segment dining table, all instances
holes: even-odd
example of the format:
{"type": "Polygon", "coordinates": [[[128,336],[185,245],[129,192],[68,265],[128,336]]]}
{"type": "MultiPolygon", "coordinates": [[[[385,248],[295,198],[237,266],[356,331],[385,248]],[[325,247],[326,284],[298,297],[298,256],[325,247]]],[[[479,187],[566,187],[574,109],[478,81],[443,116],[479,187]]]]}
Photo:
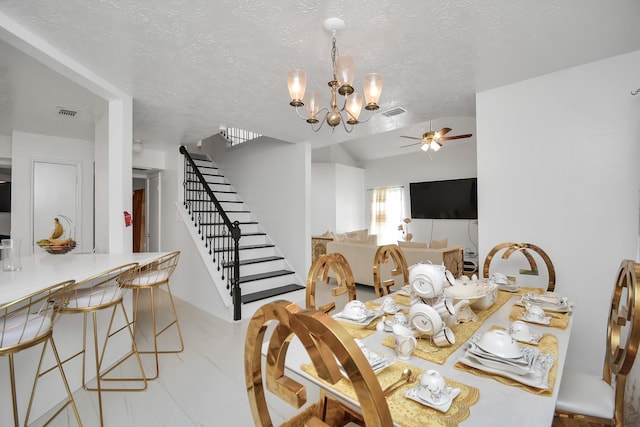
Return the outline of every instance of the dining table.
{"type": "MultiPolygon", "coordinates": [[[[492,305],[484,310],[475,310],[478,319],[450,325],[456,339],[452,346],[438,347],[429,336],[420,336],[416,347],[408,360],[400,360],[395,352],[393,333],[375,327],[383,318],[379,317],[364,326],[342,321],[339,316],[333,315],[364,348],[390,361],[389,365],[375,372],[382,388],[398,380],[406,367],[419,375],[430,370],[438,371],[445,379],[448,387],[459,392],[448,408],[433,408],[415,398],[417,383],[406,383],[386,397],[395,425],[402,427],[425,426],[509,426],[530,427],[551,426],[571,334],[573,304],[568,312],[546,312],[549,320],[548,325],[528,323],[539,338],[536,344],[520,343],[524,351],[536,352],[547,361],[547,381],[523,381],[516,374],[481,368],[462,363],[471,341],[476,342],[481,335],[490,330],[509,329],[513,321],[520,320],[524,313],[523,294],[542,293],[539,289],[521,288],[514,292],[500,291],[492,305]]],[[[285,365],[289,375],[303,379],[308,384],[323,389],[336,399],[356,410],[360,407],[348,379],[344,378],[335,384],[329,384],[318,377],[303,346],[298,339],[293,339],[289,347],[285,365]]],[[[410,307],[408,295],[401,291],[390,295],[405,314],[410,307]]],[[[380,310],[384,297],[365,302],[371,310],[380,310]]]]}
{"type": "MultiPolygon", "coordinates": [[[[46,288],[68,280],[80,281],[113,268],[129,263],[148,264],[166,252],[142,253],[81,253],[51,254],[44,252],[20,258],[21,269],[16,271],[0,271],[0,305],[10,303],[46,288]]],[[[82,319],[74,315],[57,317],[54,327],[54,339],[61,356],[77,351],[82,345],[82,319]]],[[[53,407],[66,396],[62,388],[54,381],[41,381],[38,386],[38,394],[34,402],[31,419],[35,419],[53,407]]],[[[34,352],[24,352],[20,356],[20,362],[16,367],[16,379],[18,384],[31,384],[39,355],[34,352]]],[[[104,361],[104,366],[109,366],[130,351],[131,342],[123,339],[110,340],[108,353],[104,361]]],[[[65,365],[65,371],[72,392],[81,387],[81,357],[65,365]]],[[[110,313],[97,313],[101,333],[105,335],[110,313]]],[[[0,425],[8,425],[13,423],[11,411],[0,411],[0,425]]],[[[125,307],[130,317],[132,305],[132,299],[129,292],[124,292],[125,307]]],[[[8,378],[5,363],[0,365],[0,378],[8,378]]],[[[28,401],[27,387],[21,393],[20,401],[28,401]]]]}

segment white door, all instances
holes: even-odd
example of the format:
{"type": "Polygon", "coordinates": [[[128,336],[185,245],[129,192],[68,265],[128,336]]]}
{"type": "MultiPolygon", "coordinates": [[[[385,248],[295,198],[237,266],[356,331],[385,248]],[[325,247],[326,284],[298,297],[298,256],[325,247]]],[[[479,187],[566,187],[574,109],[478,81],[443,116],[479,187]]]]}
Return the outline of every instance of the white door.
{"type": "Polygon", "coordinates": [[[33,161],[33,197],[32,228],[33,232],[32,241],[33,251],[36,253],[41,250],[35,243],[39,240],[49,238],[54,228],[54,219],[58,217],[65,230],[63,238],[73,237],[78,243],[77,253],[81,250],[80,245],[82,241],[79,210],[80,202],[80,166],[76,164],[69,164],[33,161]]]}

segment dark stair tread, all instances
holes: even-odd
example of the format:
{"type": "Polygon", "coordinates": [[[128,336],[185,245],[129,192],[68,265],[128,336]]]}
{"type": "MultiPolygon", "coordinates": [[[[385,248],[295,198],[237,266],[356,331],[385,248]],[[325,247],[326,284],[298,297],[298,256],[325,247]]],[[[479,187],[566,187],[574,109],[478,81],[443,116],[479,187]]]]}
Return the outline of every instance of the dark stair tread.
{"type": "MultiPolygon", "coordinates": [[[[250,249],[252,249],[271,248],[275,246],[274,244],[258,244],[254,245],[250,245],[240,246],[238,248],[240,251],[250,249]]],[[[217,253],[219,252],[223,252],[229,250],[226,248],[218,248],[220,249],[216,249],[213,251],[217,253]]]]}
{"type": "MultiPolygon", "coordinates": [[[[204,223],[200,223],[200,225],[205,226],[219,226],[224,225],[224,222],[202,222],[204,223]]],[[[246,225],[254,225],[259,223],[256,221],[249,221],[247,222],[239,222],[240,227],[241,226],[246,225]]]]}
{"type": "MultiPolygon", "coordinates": [[[[230,200],[218,200],[219,203],[243,203],[242,201],[230,200]]],[[[205,201],[207,200],[195,199],[189,198],[185,200],[188,201],[205,201]]]]}
{"type": "MultiPolygon", "coordinates": [[[[195,209],[191,211],[193,212],[202,213],[214,213],[216,212],[211,210],[205,209],[195,209]]],[[[224,210],[228,213],[250,213],[250,211],[248,210],[224,210]]]]}
{"type": "Polygon", "coordinates": [[[189,152],[189,154],[193,160],[199,160],[210,161],[207,155],[198,153],[193,153],[189,152]]]}
{"type": "MultiPolygon", "coordinates": [[[[256,236],[266,236],[266,233],[264,232],[250,232],[248,233],[241,233],[241,237],[256,236]]],[[[228,236],[212,235],[207,235],[206,237],[210,239],[215,238],[224,238],[228,236]]]]}
{"type": "MultiPolygon", "coordinates": [[[[267,257],[252,258],[250,259],[240,260],[239,264],[242,265],[248,265],[266,262],[283,260],[285,258],[281,256],[269,256],[267,257]]],[[[227,261],[222,263],[223,268],[224,267],[229,267],[233,266],[233,262],[229,261],[227,261]]]]}
{"type": "Polygon", "coordinates": [[[294,274],[295,272],[291,270],[277,270],[261,273],[245,276],[239,277],[239,282],[240,284],[254,281],[259,280],[271,278],[294,274]]]}
{"type": "Polygon", "coordinates": [[[300,290],[305,288],[299,285],[293,284],[283,286],[261,291],[253,293],[246,294],[241,296],[241,300],[242,304],[246,304],[279,295],[300,290]]]}

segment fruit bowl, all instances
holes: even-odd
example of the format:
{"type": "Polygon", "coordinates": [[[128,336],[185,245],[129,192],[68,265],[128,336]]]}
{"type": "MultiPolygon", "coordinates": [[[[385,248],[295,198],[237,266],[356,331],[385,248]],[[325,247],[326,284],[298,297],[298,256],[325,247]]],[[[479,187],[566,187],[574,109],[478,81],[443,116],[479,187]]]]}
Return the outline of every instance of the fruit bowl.
{"type": "Polygon", "coordinates": [[[37,242],[38,245],[49,253],[52,254],[64,254],[69,252],[76,247],[76,243],[74,239],[69,239],[59,243],[53,243],[49,240],[42,240],[37,242]]]}

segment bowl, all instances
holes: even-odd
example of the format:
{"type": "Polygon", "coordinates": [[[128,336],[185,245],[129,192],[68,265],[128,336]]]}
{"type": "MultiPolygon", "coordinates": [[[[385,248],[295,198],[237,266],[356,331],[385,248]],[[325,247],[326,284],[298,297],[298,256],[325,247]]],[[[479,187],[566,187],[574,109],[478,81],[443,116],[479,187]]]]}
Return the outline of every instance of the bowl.
{"type": "Polygon", "coordinates": [[[365,305],[362,301],[357,300],[353,300],[348,302],[344,307],[342,312],[342,316],[349,319],[353,320],[357,320],[361,319],[365,317],[368,311],[365,305]]]}
{"type": "Polygon", "coordinates": [[[492,330],[484,333],[481,337],[477,344],[482,350],[503,358],[515,359],[523,356],[519,343],[506,331],[502,330],[492,330]]]}
{"type": "Polygon", "coordinates": [[[445,270],[444,266],[425,263],[418,263],[409,267],[409,284],[415,293],[422,298],[433,298],[441,295],[444,287],[445,277],[445,270]]]}
{"type": "Polygon", "coordinates": [[[528,324],[519,320],[515,320],[511,325],[509,329],[509,333],[518,340],[528,341],[531,340],[532,336],[531,330],[528,324]]]}
{"type": "Polygon", "coordinates": [[[443,328],[444,324],[440,315],[433,307],[423,303],[417,303],[412,305],[409,312],[409,324],[419,332],[430,336],[438,332],[443,328]]]}
{"type": "Polygon", "coordinates": [[[470,281],[448,287],[444,291],[445,296],[453,298],[455,303],[464,299],[468,300],[472,309],[480,310],[484,310],[490,307],[496,300],[498,296],[498,286],[494,283],[482,281],[470,281]]]}

